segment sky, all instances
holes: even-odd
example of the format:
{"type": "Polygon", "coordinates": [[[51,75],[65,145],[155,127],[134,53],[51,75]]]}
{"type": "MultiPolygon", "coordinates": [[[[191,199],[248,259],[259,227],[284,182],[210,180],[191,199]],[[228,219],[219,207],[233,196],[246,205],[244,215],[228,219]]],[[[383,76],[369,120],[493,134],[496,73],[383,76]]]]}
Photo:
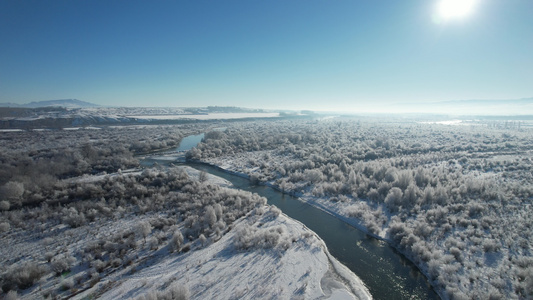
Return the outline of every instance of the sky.
{"type": "Polygon", "coordinates": [[[513,99],[533,97],[533,0],[474,0],[470,13],[455,17],[445,15],[439,8],[442,0],[371,1],[367,0],[289,0],[157,1],[113,0],[100,1],[44,0],[1,0],[0,5],[0,102],[24,103],[56,99],[78,99],[101,105],[124,106],[235,106],[259,108],[357,111],[369,107],[379,108],[406,103],[422,103],[468,99],[513,99]]]}

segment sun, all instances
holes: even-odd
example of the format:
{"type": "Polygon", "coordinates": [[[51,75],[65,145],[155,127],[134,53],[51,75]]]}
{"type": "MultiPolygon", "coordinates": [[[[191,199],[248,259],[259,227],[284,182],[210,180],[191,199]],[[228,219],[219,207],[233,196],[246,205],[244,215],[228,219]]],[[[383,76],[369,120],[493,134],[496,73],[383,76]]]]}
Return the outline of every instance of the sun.
{"type": "Polygon", "coordinates": [[[476,0],[441,0],[437,7],[438,11],[438,14],[443,20],[459,18],[463,18],[467,16],[472,13],[478,1],[476,0]]]}

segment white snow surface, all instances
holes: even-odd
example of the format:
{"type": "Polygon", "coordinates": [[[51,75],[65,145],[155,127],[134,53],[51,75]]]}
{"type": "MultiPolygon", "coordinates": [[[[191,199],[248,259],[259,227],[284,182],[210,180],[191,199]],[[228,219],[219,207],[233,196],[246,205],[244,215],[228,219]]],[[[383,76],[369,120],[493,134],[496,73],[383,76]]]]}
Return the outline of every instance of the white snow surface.
{"type": "Polygon", "coordinates": [[[128,115],[127,117],[140,119],[155,120],[164,120],[187,119],[202,120],[233,119],[256,118],[266,118],[279,117],[279,113],[210,113],[208,114],[201,114],[195,115],[191,114],[175,115],[128,115]]]}
{"type": "MultiPolygon", "coordinates": [[[[365,285],[354,273],[331,256],[325,244],[316,234],[301,223],[279,212],[276,208],[265,206],[236,221],[233,228],[214,243],[212,237],[208,237],[206,246],[194,242],[191,251],[184,253],[169,253],[165,251],[148,259],[136,267],[137,271],[133,272],[128,268],[109,274],[93,287],[74,296],[73,299],[97,298],[102,299],[136,299],[155,291],[162,292],[175,285],[186,287],[189,291],[191,299],[372,299],[371,295],[365,285]],[[237,248],[234,244],[236,237],[243,229],[262,231],[274,230],[281,231],[280,241],[287,241],[287,248],[278,246],[271,248],[250,248],[245,250],[237,248]]],[[[106,176],[116,176],[117,174],[83,176],[70,181],[98,182],[106,176]]],[[[224,186],[232,186],[229,181],[207,173],[207,182],[224,186]]],[[[200,171],[187,166],[182,166],[191,178],[199,177],[200,171]]],[[[108,228],[125,227],[123,218],[108,228]]],[[[139,174],[139,170],[134,169],[122,171],[131,175],[139,174]]]]}
{"type": "Polygon", "coordinates": [[[152,291],[163,291],[170,285],[182,285],[189,290],[192,299],[372,299],[365,285],[352,272],[330,255],[323,241],[304,225],[282,214],[276,215],[270,212],[260,215],[254,212],[237,221],[233,229],[211,245],[194,249],[187,253],[166,255],[153,262],[146,262],[144,266],[139,266],[140,270],[133,274],[120,273],[111,275],[90,290],[76,296],[75,299],[82,299],[91,295],[101,299],[123,299],[138,298],[152,291]],[[236,248],[234,241],[239,231],[244,228],[249,228],[257,230],[281,229],[282,239],[290,242],[288,248],[252,249],[244,250],[236,248]],[[106,290],[101,294],[97,291],[106,290]]]}

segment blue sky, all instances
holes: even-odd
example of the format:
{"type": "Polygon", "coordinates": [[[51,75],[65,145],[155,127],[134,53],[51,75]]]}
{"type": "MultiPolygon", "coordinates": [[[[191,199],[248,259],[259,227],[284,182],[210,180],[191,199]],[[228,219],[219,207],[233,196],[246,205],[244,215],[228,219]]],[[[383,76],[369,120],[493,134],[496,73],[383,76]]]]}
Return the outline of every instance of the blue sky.
{"type": "Polygon", "coordinates": [[[467,99],[509,99],[533,97],[533,0],[479,0],[469,17],[439,21],[436,8],[440,0],[370,1],[366,0],[204,1],[48,1],[2,0],[0,4],[0,102],[24,103],[41,100],[74,98],[104,105],[129,106],[192,106],[225,105],[266,108],[341,110],[357,110],[368,106],[467,99]]]}

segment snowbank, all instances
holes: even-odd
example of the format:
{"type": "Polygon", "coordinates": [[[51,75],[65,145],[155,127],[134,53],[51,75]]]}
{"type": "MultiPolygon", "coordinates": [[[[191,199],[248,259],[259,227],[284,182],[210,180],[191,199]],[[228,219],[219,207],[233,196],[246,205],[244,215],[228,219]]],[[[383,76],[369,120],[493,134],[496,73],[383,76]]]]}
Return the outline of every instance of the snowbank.
{"type": "Polygon", "coordinates": [[[265,207],[255,210],[244,218],[236,222],[234,228],[218,241],[208,246],[196,245],[200,249],[181,254],[173,254],[162,258],[156,264],[146,263],[145,267],[133,274],[120,274],[112,275],[92,289],[75,297],[79,299],[92,295],[102,299],[123,299],[143,297],[156,291],[163,291],[172,285],[182,285],[188,290],[192,299],[256,299],[260,298],[291,299],[297,298],[306,299],[371,299],[371,296],[362,282],[348,269],[331,256],[322,240],[302,224],[280,213],[278,209],[265,207]],[[261,244],[244,249],[239,246],[238,240],[242,239],[243,232],[258,235],[267,232],[277,237],[276,242],[267,247],[261,244]],[[99,289],[108,289],[99,295],[99,289]]]}

